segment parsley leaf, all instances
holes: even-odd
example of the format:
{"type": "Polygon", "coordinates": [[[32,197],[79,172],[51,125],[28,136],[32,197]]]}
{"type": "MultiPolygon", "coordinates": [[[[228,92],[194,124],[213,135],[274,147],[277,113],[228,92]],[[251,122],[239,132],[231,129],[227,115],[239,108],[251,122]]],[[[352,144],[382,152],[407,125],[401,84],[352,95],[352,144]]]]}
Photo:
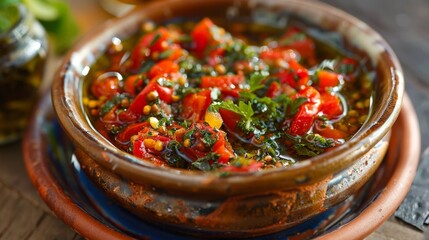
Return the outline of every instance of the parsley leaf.
{"type": "Polygon", "coordinates": [[[217,110],[221,108],[228,110],[229,110],[238,114],[247,120],[251,120],[252,115],[253,117],[254,112],[250,103],[247,104],[242,101],[239,101],[238,105],[234,104],[234,102],[230,100],[229,100],[218,103],[217,102],[214,106],[217,110]]]}
{"type": "Polygon", "coordinates": [[[249,80],[249,91],[252,92],[253,92],[259,89],[264,88],[264,85],[260,82],[266,77],[261,73],[256,73],[252,74],[249,80]]]}

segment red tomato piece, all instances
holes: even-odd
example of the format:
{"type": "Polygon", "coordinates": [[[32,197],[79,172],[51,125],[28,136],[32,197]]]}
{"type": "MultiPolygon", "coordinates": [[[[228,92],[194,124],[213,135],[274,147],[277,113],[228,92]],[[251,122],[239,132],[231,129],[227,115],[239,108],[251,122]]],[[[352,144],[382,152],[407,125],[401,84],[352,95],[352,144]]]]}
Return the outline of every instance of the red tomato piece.
{"type": "Polygon", "coordinates": [[[168,48],[168,41],[171,37],[171,33],[166,29],[161,27],[154,32],[148,33],[140,38],[140,39],[133,51],[130,58],[131,60],[131,66],[130,66],[132,70],[138,70],[145,59],[151,54],[155,52],[162,52],[168,48]],[[145,49],[149,50],[149,52],[145,52],[145,49]]]}
{"type": "Polygon", "coordinates": [[[238,131],[237,126],[241,118],[242,117],[238,114],[232,111],[225,109],[221,109],[223,108],[219,109],[219,114],[221,115],[223,122],[223,124],[225,124],[229,131],[233,131],[234,132],[238,131]]]}
{"type": "Polygon", "coordinates": [[[231,147],[229,144],[227,144],[225,133],[226,132],[220,131],[216,133],[218,134],[217,135],[218,139],[214,146],[213,147],[213,152],[214,152],[220,155],[219,156],[218,163],[223,164],[227,164],[231,158],[234,158],[235,156],[231,147]]]}
{"type": "Polygon", "coordinates": [[[222,93],[223,94],[235,97],[238,97],[238,93],[240,90],[239,86],[244,83],[245,79],[243,75],[224,75],[220,76],[203,76],[201,79],[201,83],[200,87],[203,88],[212,88],[217,87],[222,93]]]}
{"type": "Polygon", "coordinates": [[[139,116],[142,114],[143,109],[147,104],[147,96],[150,92],[155,91],[158,93],[160,99],[166,103],[169,104],[173,101],[172,100],[173,89],[167,87],[161,86],[160,86],[156,80],[152,80],[136,97],[131,104],[129,108],[128,114],[131,114],[139,116]]]}
{"type": "Polygon", "coordinates": [[[301,66],[298,62],[294,61],[289,61],[289,69],[283,71],[278,73],[277,75],[280,79],[280,82],[284,84],[285,83],[292,87],[296,89],[300,89],[308,85],[309,80],[310,78],[307,69],[301,66]]]}
{"type": "Polygon", "coordinates": [[[142,123],[138,123],[132,124],[128,126],[118,134],[115,138],[116,141],[122,145],[125,145],[129,143],[131,137],[138,134],[141,131],[145,128],[149,127],[149,123],[147,122],[140,122],[142,123]]]}
{"type": "Polygon", "coordinates": [[[130,95],[135,95],[136,89],[141,88],[143,84],[143,79],[141,75],[137,74],[138,75],[132,75],[126,78],[126,79],[124,82],[123,88],[125,92],[132,94],[130,95]]]}
{"type": "Polygon", "coordinates": [[[317,83],[319,91],[326,91],[327,88],[338,86],[340,83],[340,79],[343,77],[339,74],[331,71],[321,70],[319,72],[318,70],[317,76],[319,80],[318,85],[317,83]]]}
{"type": "Polygon", "coordinates": [[[210,43],[212,39],[212,34],[211,36],[210,28],[214,26],[213,22],[208,18],[204,18],[195,26],[191,33],[192,38],[194,43],[194,49],[197,53],[202,54],[210,43]]]}
{"type": "Polygon", "coordinates": [[[289,129],[289,133],[293,135],[300,135],[304,134],[310,130],[313,124],[315,118],[320,109],[321,103],[320,97],[320,93],[314,88],[309,86],[304,89],[298,92],[296,97],[305,97],[309,100],[298,108],[298,112],[293,118],[289,129]]]}
{"type": "Polygon", "coordinates": [[[166,77],[170,74],[179,72],[179,66],[174,62],[170,60],[163,60],[157,63],[153,66],[152,67],[148,73],[148,77],[151,79],[153,79],[155,77],[159,77],[161,76],[166,77]]]}
{"type": "Polygon", "coordinates": [[[271,83],[267,91],[266,96],[272,98],[273,98],[279,95],[280,93],[280,84],[277,82],[271,82],[271,83]]]}
{"type": "Polygon", "coordinates": [[[197,56],[197,57],[202,58],[206,55],[209,48],[214,48],[209,54],[209,58],[208,62],[211,64],[215,64],[219,62],[220,59],[219,56],[223,56],[224,52],[224,49],[219,47],[219,43],[225,42],[226,38],[225,31],[221,28],[217,26],[208,18],[204,18],[195,26],[191,33],[191,35],[193,42],[193,50],[197,56]]]}
{"type": "Polygon", "coordinates": [[[287,62],[294,60],[296,60],[297,56],[297,54],[294,50],[287,48],[269,48],[264,50],[260,53],[259,57],[270,65],[271,65],[275,64],[277,60],[283,60],[287,62]]]}
{"type": "Polygon", "coordinates": [[[321,100],[321,109],[320,111],[330,119],[337,116],[341,115],[343,112],[343,108],[340,100],[338,96],[334,94],[327,92],[323,92],[320,94],[321,100]]]}
{"type": "Polygon", "coordinates": [[[346,138],[348,134],[338,129],[333,128],[331,125],[324,127],[318,126],[316,123],[314,130],[314,132],[320,134],[322,137],[327,138],[331,138],[336,140],[340,139],[344,139],[346,138]]]}
{"type": "Polygon", "coordinates": [[[119,84],[119,80],[117,76],[112,76],[104,77],[100,76],[92,83],[91,88],[91,92],[95,97],[99,98],[103,96],[109,98],[115,95],[120,92],[119,84]]]}
{"type": "Polygon", "coordinates": [[[279,41],[282,47],[285,47],[293,49],[300,53],[301,57],[307,61],[309,65],[313,65],[316,63],[315,52],[315,45],[314,41],[298,29],[296,28],[292,28],[288,31],[287,31],[280,41],[279,41]]]}
{"type": "Polygon", "coordinates": [[[163,146],[167,145],[168,143],[171,139],[170,138],[158,135],[156,136],[146,136],[141,135],[133,144],[133,152],[131,153],[137,157],[144,159],[150,159],[150,162],[155,164],[158,165],[163,165],[166,163],[159,156],[160,152],[154,149],[155,148],[147,147],[144,143],[146,139],[150,139],[154,141],[161,141],[163,144],[163,146]]]}
{"type": "Polygon", "coordinates": [[[183,110],[180,114],[182,118],[188,119],[194,122],[196,122],[204,119],[205,114],[212,101],[211,96],[211,91],[207,89],[196,93],[191,93],[184,97],[182,102],[183,110]]]}

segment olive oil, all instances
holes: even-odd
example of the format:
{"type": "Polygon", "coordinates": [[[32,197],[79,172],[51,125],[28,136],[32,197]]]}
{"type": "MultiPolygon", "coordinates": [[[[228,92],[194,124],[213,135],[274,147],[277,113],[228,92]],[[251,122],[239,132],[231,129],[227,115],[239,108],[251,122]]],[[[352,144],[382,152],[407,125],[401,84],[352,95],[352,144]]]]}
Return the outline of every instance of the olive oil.
{"type": "Polygon", "coordinates": [[[26,125],[31,110],[37,100],[38,94],[38,90],[42,80],[44,65],[47,54],[47,41],[44,29],[33,17],[23,5],[12,5],[11,8],[16,10],[16,16],[9,14],[10,18],[17,20],[10,25],[9,29],[0,32],[0,143],[9,142],[19,138],[26,125]]]}

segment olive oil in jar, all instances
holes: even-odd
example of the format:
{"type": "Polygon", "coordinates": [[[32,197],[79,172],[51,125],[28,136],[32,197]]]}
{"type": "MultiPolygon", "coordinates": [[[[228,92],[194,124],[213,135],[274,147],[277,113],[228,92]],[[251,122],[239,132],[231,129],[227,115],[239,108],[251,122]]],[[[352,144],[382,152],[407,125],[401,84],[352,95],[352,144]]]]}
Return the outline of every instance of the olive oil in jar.
{"type": "Polygon", "coordinates": [[[47,56],[47,43],[46,34],[42,26],[40,25],[23,5],[11,5],[0,9],[0,13],[3,17],[3,19],[9,21],[8,27],[0,29],[0,144],[12,141],[19,138],[27,123],[29,115],[37,100],[42,79],[45,61],[47,56]]]}

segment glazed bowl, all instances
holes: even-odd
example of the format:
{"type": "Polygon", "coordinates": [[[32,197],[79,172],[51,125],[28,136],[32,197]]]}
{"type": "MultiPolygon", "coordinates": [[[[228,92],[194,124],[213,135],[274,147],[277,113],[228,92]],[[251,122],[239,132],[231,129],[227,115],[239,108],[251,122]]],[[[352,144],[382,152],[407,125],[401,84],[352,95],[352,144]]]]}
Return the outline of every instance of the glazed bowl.
{"type": "Polygon", "coordinates": [[[286,1],[267,0],[261,1],[229,0],[190,0],[184,1],[168,0],[154,2],[138,8],[125,16],[110,21],[81,40],[66,56],[56,75],[52,88],[53,106],[61,124],[75,145],[77,158],[88,176],[113,199],[143,219],[167,226],[181,232],[211,236],[243,237],[261,235],[286,229],[304,221],[348,199],[358,199],[359,190],[371,177],[383,159],[389,140],[389,132],[399,113],[404,92],[404,84],[399,62],[387,43],[374,31],[361,21],[339,10],[319,2],[290,0],[286,1]],[[255,172],[233,173],[226,176],[211,172],[209,173],[155,166],[117,148],[94,129],[85,111],[82,100],[84,78],[90,68],[111,42],[113,37],[126,38],[136,33],[143,22],[149,20],[160,23],[174,19],[200,19],[205,16],[223,18],[228,21],[243,20],[256,21],[269,18],[271,23],[280,22],[292,16],[326,31],[334,32],[344,38],[350,50],[361,57],[369,59],[376,76],[369,117],[358,132],[347,142],[339,147],[315,157],[298,162],[291,167],[270,169],[255,172]]]}

